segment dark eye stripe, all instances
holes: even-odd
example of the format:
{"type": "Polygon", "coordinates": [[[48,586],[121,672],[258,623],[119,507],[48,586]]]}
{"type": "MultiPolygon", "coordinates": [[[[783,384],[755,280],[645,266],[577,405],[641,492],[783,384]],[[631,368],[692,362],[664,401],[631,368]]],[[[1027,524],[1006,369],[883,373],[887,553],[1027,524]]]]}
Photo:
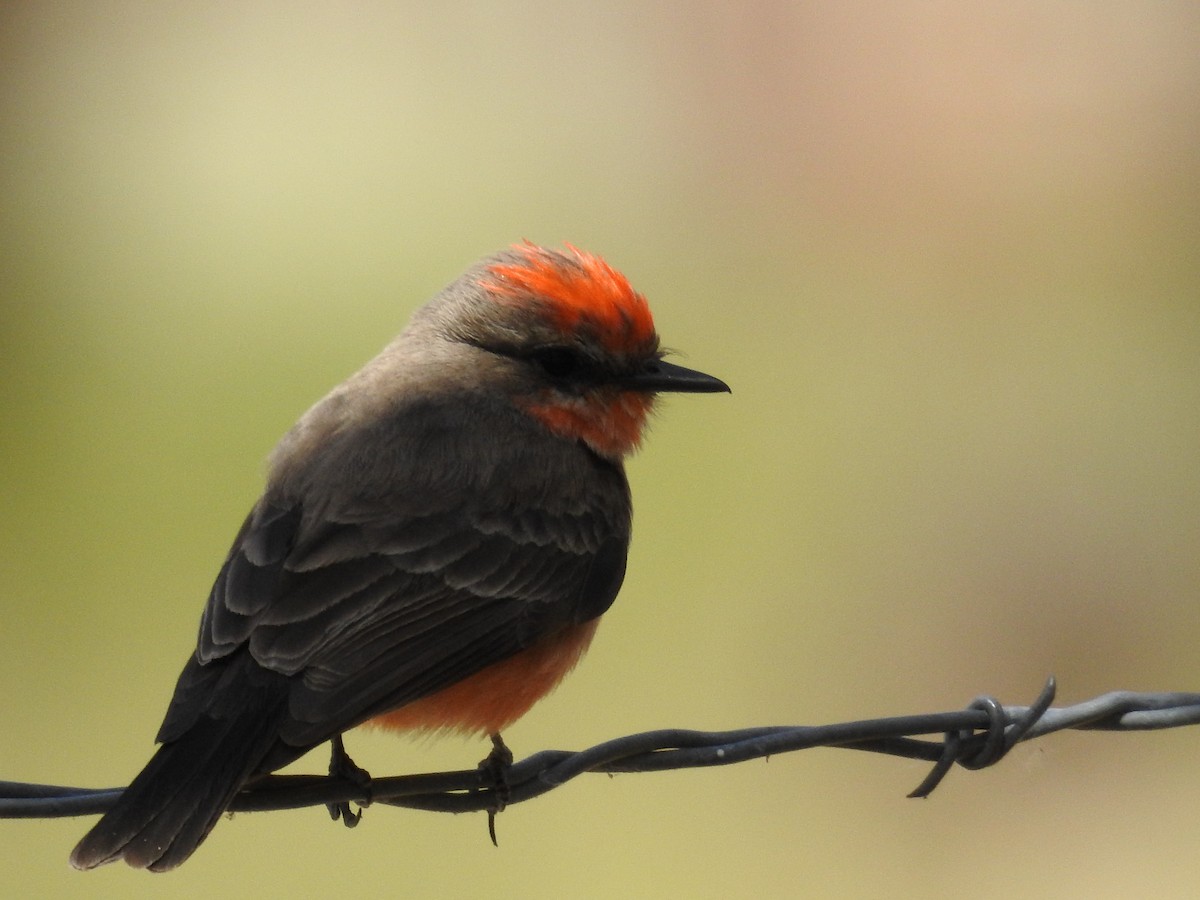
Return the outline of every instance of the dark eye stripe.
{"type": "Polygon", "coordinates": [[[572,348],[564,346],[547,346],[538,348],[530,352],[529,358],[553,378],[565,379],[584,374],[588,366],[587,360],[578,352],[572,348]]]}

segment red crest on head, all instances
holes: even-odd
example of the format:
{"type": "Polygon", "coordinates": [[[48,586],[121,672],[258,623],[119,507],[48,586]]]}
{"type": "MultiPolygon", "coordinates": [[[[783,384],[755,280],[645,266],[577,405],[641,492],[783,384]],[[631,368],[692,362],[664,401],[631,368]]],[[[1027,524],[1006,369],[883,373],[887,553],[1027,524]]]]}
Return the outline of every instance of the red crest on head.
{"type": "Polygon", "coordinates": [[[656,340],[652,316],[645,298],[633,290],[626,277],[598,257],[566,243],[567,254],[554,253],[527,242],[513,247],[522,258],[521,262],[493,264],[487,270],[497,279],[486,284],[494,293],[508,296],[531,295],[547,301],[546,308],[554,323],[566,334],[572,334],[585,325],[590,326],[603,346],[613,352],[641,349],[656,340]]]}

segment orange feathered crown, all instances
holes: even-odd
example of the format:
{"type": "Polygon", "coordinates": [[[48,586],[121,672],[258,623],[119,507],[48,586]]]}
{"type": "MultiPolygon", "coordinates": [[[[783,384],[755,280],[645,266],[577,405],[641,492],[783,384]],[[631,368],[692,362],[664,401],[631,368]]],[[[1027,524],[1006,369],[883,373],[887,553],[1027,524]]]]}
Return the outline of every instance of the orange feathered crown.
{"type": "Polygon", "coordinates": [[[566,252],[551,251],[527,241],[512,247],[522,258],[521,262],[492,264],[487,270],[497,279],[486,284],[495,294],[511,296],[528,295],[548,300],[547,309],[555,324],[566,334],[574,334],[585,322],[609,351],[618,352],[639,349],[657,341],[651,313],[646,299],[634,290],[625,277],[599,257],[565,243],[566,252]]]}

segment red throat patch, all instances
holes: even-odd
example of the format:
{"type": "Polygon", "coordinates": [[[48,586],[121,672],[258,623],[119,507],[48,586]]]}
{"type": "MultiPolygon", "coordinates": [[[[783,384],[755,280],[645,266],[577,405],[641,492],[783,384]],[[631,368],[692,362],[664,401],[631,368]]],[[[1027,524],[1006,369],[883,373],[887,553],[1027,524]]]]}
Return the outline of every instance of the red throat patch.
{"type": "Polygon", "coordinates": [[[569,244],[565,245],[570,263],[564,265],[559,256],[527,242],[512,248],[523,257],[523,262],[489,266],[489,272],[498,279],[486,285],[497,294],[510,296],[531,295],[548,300],[547,308],[556,325],[566,334],[574,333],[584,324],[590,325],[600,343],[608,350],[615,353],[640,351],[657,340],[649,307],[644,297],[633,289],[626,278],[602,259],[569,244]]]}
{"type": "Polygon", "coordinates": [[[653,406],[653,397],[646,393],[610,391],[565,402],[560,397],[543,403],[531,403],[526,410],[554,432],[570,439],[583,441],[601,456],[616,459],[626,456],[637,449],[646,420],[653,406]]]}

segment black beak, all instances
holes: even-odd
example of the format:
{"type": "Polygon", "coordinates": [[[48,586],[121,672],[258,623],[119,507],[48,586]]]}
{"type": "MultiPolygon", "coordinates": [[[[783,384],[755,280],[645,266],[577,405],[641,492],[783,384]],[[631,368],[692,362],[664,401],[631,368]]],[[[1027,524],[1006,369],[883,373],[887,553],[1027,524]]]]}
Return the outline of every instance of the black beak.
{"type": "Polygon", "coordinates": [[[718,378],[690,369],[659,360],[652,360],[637,372],[621,379],[621,386],[627,389],[650,392],[704,393],[731,392],[729,386],[718,378]]]}

